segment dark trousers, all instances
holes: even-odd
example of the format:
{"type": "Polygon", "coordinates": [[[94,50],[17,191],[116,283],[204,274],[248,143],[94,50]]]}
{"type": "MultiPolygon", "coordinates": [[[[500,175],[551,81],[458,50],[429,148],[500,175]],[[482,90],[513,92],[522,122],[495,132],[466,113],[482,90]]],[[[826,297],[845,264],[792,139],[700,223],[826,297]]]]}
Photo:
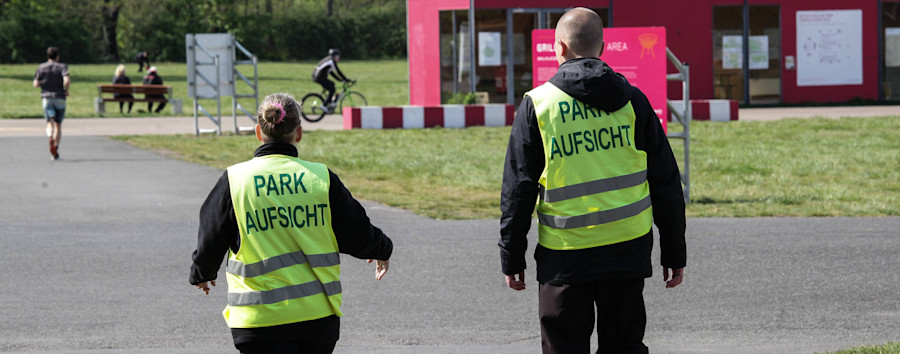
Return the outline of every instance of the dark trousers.
{"type": "MultiPolygon", "coordinates": [[[[128,102],[127,101],[128,107],[128,113],[132,113],[131,112],[133,106],[133,102],[128,102]]],[[[120,113],[124,113],[123,112],[124,105],[126,102],[119,102],[120,113]]]]}
{"type": "Polygon", "coordinates": [[[269,342],[252,342],[244,343],[240,345],[236,345],[237,349],[243,354],[297,354],[301,353],[318,354],[329,354],[333,352],[337,342],[325,343],[314,343],[291,341],[273,341],[269,342]]]}
{"type": "Polygon", "coordinates": [[[334,82],[326,78],[318,79],[316,82],[320,84],[328,93],[328,97],[325,97],[325,102],[326,104],[331,103],[333,97],[335,92],[336,91],[334,82]]]}
{"type": "Polygon", "coordinates": [[[339,338],[340,324],[340,318],[334,315],[319,319],[269,327],[251,328],[231,328],[235,347],[242,353],[249,354],[295,354],[304,353],[323,354],[332,353],[339,338]]]}
{"type": "MultiPolygon", "coordinates": [[[[158,113],[166,106],[166,102],[161,102],[157,103],[159,104],[155,112],[158,113]]],[[[153,112],[153,102],[148,102],[148,113],[151,112],[153,112]]],[[[163,97],[158,97],[159,98],[165,98],[163,97]]],[[[154,98],[158,98],[156,97],[154,97],[154,98]]]]}
{"type": "Polygon", "coordinates": [[[137,72],[141,72],[145,67],[148,69],[149,69],[151,65],[150,64],[149,59],[138,59],[137,62],[139,65],[137,72]]]}
{"type": "Polygon", "coordinates": [[[560,285],[539,284],[539,313],[541,325],[543,353],[590,353],[590,342],[595,320],[595,306],[598,341],[598,353],[648,353],[648,348],[642,343],[646,322],[646,315],[642,293],[645,279],[610,279],[584,283],[560,285]]]}

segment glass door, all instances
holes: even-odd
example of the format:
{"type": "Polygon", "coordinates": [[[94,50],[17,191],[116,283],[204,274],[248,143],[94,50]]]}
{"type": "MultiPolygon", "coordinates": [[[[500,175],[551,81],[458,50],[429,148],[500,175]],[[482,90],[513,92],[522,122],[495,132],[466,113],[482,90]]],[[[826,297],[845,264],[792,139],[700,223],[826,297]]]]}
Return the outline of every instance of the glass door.
{"type": "Polygon", "coordinates": [[[516,106],[520,103],[525,92],[531,90],[532,86],[532,67],[531,34],[532,30],[539,28],[538,19],[538,14],[534,12],[513,12],[512,17],[513,36],[514,46],[513,69],[513,102],[516,106]]]}
{"type": "Polygon", "coordinates": [[[749,10],[750,28],[749,41],[749,96],[751,104],[774,104],[781,102],[781,52],[780,23],[780,11],[778,5],[750,5],[749,10]]]}
{"type": "Polygon", "coordinates": [[[744,75],[743,70],[743,6],[715,6],[713,10],[713,28],[712,32],[713,46],[713,80],[714,98],[719,99],[743,100],[744,75]]]}
{"type": "Polygon", "coordinates": [[[772,104],[781,102],[781,49],[780,26],[780,9],[778,5],[752,5],[748,7],[749,13],[749,34],[745,37],[744,31],[744,6],[717,6],[713,8],[713,85],[715,98],[736,100],[747,103],[746,98],[753,104],[772,104]],[[748,47],[748,57],[745,69],[745,39],[748,47]]]}
{"type": "Polygon", "coordinates": [[[900,2],[885,3],[882,3],[882,23],[883,27],[882,31],[884,38],[883,42],[884,46],[883,90],[883,98],[889,100],[896,100],[900,99],[900,2]]]}

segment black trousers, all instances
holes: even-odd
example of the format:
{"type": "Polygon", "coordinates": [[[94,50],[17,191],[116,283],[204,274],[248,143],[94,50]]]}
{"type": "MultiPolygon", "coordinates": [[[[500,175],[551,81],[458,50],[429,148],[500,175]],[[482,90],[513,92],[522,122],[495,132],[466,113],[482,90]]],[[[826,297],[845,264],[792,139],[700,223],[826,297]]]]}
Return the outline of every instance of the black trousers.
{"type": "MultiPolygon", "coordinates": [[[[157,108],[154,112],[158,113],[166,106],[166,102],[159,102],[157,108]]],[[[153,102],[148,102],[148,113],[153,112],[153,102]]],[[[161,96],[163,97],[147,97],[150,98],[165,98],[165,96],[161,96]]]]}
{"type": "Polygon", "coordinates": [[[328,96],[324,98],[327,105],[329,102],[330,104],[336,90],[334,82],[333,82],[327,78],[317,79],[316,82],[318,83],[328,92],[328,96]]]}
{"type": "MultiPolygon", "coordinates": [[[[132,113],[131,112],[133,105],[134,102],[127,102],[128,106],[128,113],[132,113]]],[[[124,106],[125,102],[119,102],[120,113],[124,112],[123,111],[124,106]]],[[[131,98],[133,98],[132,96],[131,98]]]]}
{"type": "Polygon", "coordinates": [[[236,345],[237,349],[243,354],[308,354],[329,354],[333,352],[337,342],[325,343],[313,343],[293,341],[269,341],[267,342],[250,342],[240,345],[236,345]]]}
{"type": "Polygon", "coordinates": [[[332,353],[339,338],[340,324],[340,318],[334,315],[319,319],[269,327],[251,328],[231,328],[235,348],[242,353],[249,354],[298,354],[302,353],[323,354],[332,353]]]}
{"type": "Polygon", "coordinates": [[[646,313],[643,298],[644,279],[610,279],[584,283],[560,285],[539,284],[539,313],[541,325],[543,353],[590,353],[590,340],[594,327],[596,307],[596,320],[598,339],[598,353],[648,353],[648,349],[642,342],[646,324],[646,313]]]}

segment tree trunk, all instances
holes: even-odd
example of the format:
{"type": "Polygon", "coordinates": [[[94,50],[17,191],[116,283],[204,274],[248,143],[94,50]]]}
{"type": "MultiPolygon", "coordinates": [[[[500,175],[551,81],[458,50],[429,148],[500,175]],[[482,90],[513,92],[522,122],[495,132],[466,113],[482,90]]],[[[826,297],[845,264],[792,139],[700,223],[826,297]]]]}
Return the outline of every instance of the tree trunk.
{"type": "Polygon", "coordinates": [[[102,9],[103,24],[108,54],[114,60],[118,61],[119,59],[117,44],[117,22],[121,5],[117,1],[112,4],[110,0],[104,0],[104,5],[102,9]]]}
{"type": "Polygon", "coordinates": [[[327,8],[327,14],[328,16],[332,16],[333,14],[333,8],[334,0],[327,0],[326,4],[327,8]]]}

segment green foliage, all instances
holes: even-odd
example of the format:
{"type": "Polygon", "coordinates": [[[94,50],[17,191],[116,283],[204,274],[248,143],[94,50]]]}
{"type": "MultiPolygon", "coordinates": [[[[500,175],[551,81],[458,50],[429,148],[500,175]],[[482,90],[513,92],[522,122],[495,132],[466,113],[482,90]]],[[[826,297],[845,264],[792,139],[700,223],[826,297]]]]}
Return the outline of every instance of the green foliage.
{"type": "Polygon", "coordinates": [[[238,41],[262,60],[301,60],[322,58],[330,48],[340,48],[344,58],[364,59],[397,58],[406,56],[405,2],[396,0],[334,0],[334,15],[328,16],[324,0],[159,0],[155,1],[93,0],[10,0],[0,2],[0,62],[24,63],[44,61],[43,54],[47,46],[56,45],[65,54],[67,63],[80,63],[104,61],[131,62],[138,51],[149,51],[152,63],[164,61],[181,62],[185,59],[185,33],[233,33],[238,41]],[[104,20],[104,10],[118,9],[115,46],[119,56],[115,58],[108,45],[104,20]]]}
{"type": "Polygon", "coordinates": [[[364,59],[395,58],[405,56],[406,45],[405,28],[405,9],[401,8],[388,11],[362,8],[355,12],[353,16],[344,17],[334,16],[324,16],[321,11],[297,12],[290,16],[280,16],[272,14],[251,15],[240,18],[234,25],[233,33],[238,41],[262,59],[275,60],[318,59],[326,55],[329,48],[340,48],[343,58],[364,59]]]}
{"type": "Polygon", "coordinates": [[[0,4],[0,59],[0,63],[9,63],[42,62],[46,60],[46,49],[51,46],[59,47],[61,59],[66,62],[88,62],[95,61],[97,57],[94,50],[90,32],[81,20],[59,10],[60,0],[23,1],[15,0],[0,4]]]}
{"type": "Polygon", "coordinates": [[[446,103],[451,104],[476,104],[476,95],[473,93],[467,93],[457,92],[452,95],[447,101],[446,103]]]}

